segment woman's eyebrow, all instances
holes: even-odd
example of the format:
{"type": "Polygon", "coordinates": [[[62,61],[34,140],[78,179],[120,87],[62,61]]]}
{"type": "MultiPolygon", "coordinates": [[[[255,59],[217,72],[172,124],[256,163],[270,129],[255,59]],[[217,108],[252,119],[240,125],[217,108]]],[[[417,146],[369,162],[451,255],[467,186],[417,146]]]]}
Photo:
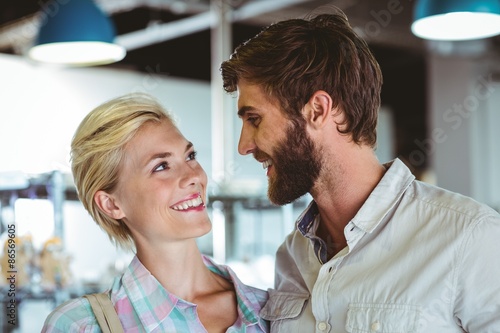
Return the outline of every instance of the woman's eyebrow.
{"type": "MultiPolygon", "coordinates": [[[[163,152],[159,153],[156,153],[151,156],[147,161],[146,165],[157,159],[163,159],[172,156],[172,153],[170,152],[163,152]]],[[[193,147],[193,143],[192,142],[188,142],[186,146],[185,151],[186,152],[193,147]]]]}

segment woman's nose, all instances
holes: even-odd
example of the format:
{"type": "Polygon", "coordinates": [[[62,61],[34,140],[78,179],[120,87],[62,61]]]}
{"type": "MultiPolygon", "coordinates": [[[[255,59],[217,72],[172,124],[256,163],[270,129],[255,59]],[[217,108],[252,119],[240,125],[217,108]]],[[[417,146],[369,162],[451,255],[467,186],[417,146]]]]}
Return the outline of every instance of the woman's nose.
{"type": "Polygon", "coordinates": [[[198,184],[205,185],[207,181],[207,177],[205,172],[203,168],[198,164],[194,166],[188,165],[183,171],[181,177],[181,186],[184,187],[198,184]]]}

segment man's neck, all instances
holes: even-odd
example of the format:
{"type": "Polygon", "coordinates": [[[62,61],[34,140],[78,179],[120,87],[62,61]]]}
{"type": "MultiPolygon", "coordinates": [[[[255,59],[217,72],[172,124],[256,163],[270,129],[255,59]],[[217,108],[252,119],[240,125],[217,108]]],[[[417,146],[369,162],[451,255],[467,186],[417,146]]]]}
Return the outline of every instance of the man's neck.
{"type": "Polygon", "coordinates": [[[347,245],[347,243],[344,233],[345,226],[352,220],[383,176],[385,172],[385,168],[380,164],[372,151],[367,151],[351,160],[343,160],[341,165],[335,165],[331,166],[322,173],[316,184],[314,189],[311,193],[318,207],[320,218],[320,224],[317,231],[319,237],[320,237],[333,249],[329,249],[329,255],[333,256],[347,245]]]}

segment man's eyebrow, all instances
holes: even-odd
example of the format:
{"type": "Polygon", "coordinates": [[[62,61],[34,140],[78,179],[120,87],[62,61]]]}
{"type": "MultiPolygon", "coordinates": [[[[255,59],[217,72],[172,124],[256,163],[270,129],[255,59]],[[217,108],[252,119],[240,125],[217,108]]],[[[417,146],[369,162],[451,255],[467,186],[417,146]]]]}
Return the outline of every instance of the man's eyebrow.
{"type": "Polygon", "coordinates": [[[251,106],[245,106],[241,107],[238,111],[238,113],[237,113],[240,118],[244,116],[246,112],[255,110],[255,108],[251,106]]]}

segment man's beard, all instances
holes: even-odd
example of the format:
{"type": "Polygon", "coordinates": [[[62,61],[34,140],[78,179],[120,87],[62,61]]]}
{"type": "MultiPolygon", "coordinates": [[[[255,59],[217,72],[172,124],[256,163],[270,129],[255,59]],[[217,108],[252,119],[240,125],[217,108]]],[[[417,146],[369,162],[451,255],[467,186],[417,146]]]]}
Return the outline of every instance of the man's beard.
{"type": "Polygon", "coordinates": [[[273,204],[280,205],[284,205],[292,202],[309,192],[310,192],[320,173],[321,167],[321,159],[314,143],[306,132],[305,122],[299,120],[292,120],[292,125],[287,129],[285,141],[279,143],[274,152],[272,162],[272,166],[274,169],[274,177],[269,177],[268,192],[269,199],[273,204]]]}

